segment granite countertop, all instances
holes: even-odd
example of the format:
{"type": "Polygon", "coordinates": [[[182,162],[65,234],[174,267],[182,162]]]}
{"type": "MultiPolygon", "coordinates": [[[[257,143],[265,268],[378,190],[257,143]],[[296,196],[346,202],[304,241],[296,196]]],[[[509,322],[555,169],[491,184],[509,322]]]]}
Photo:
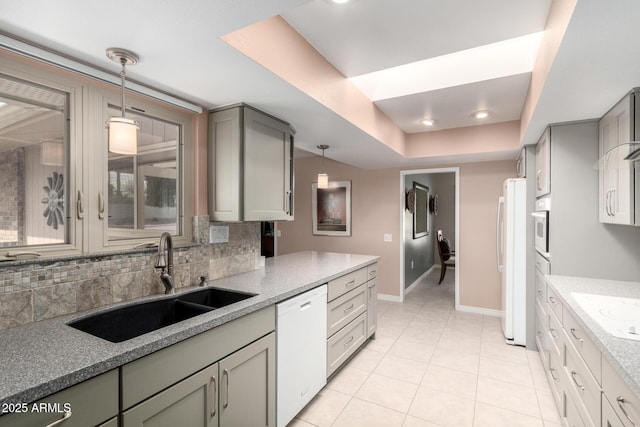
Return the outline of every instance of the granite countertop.
{"type": "MultiPolygon", "coordinates": [[[[209,286],[252,293],[256,296],[120,343],[112,343],[90,335],[70,327],[66,323],[91,313],[148,299],[158,299],[166,296],[153,296],[82,313],[60,317],[0,332],[0,405],[7,403],[29,403],[125,364],[168,346],[260,309],[274,304],[313,288],[332,279],[376,262],[380,258],[375,256],[307,251],[266,259],[265,268],[209,282],[209,286]]],[[[178,292],[195,289],[181,287],[178,292]]]]}
{"type": "Polygon", "coordinates": [[[607,360],[636,395],[640,396],[640,341],[614,337],[603,329],[577,302],[572,296],[572,292],[604,295],[629,298],[640,299],[640,282],[627,282],[587,278],[549,275],[547,278],[550,285],[556,290],[565,306],[569,308],[574,316],[602,353],[602,357],[607,360]]]}

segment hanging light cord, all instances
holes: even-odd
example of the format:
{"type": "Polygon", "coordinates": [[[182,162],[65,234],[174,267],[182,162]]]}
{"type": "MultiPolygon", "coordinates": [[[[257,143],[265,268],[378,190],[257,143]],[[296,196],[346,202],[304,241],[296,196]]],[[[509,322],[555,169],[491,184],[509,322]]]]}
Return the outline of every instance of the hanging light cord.
{"type": "Polygon", "coordinates": [[[125,111],[126,107],[125,100],[125,84],[126,72],[125,70],[126,58],[122,57],[120,60],[122,67],[120,74],[121,82],[121,110],[122,118],[125,118],[125,111]]]}

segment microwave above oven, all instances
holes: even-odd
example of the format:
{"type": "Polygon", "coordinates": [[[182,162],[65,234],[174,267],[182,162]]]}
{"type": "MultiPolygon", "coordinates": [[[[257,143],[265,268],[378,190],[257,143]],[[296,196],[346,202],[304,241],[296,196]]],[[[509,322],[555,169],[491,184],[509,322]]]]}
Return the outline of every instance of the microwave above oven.
{"type": "Polygon", "coordinates": [[[543,256],[548,259],[550,255],[549,252],[549,224],[550,206],[551,202],[550,198],[543,198],[536,201],[536,210],[532,214],[534,221],[534,230],[535,234],[534,239],[535,249],[543,256]]]}

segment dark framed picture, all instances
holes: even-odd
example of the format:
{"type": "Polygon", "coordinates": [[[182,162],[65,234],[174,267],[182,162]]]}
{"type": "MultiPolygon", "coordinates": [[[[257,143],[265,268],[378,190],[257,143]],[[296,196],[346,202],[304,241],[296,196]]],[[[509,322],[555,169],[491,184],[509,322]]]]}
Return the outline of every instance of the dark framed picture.
{"type": "Polygon", "coordinates": [[[351,236],[351,181],[331,181],[326,189],[321,189],[317,188],[317,183],[312,183],[312,209],[313,235],[343,236],[351,236]]]}
{"type": "Polygon", "coordinates": [[[415,239],[429,235],[429,188],[414,181],[413,188],[415,195],[415,205],[413,215],[413,238],[415,239]]]}

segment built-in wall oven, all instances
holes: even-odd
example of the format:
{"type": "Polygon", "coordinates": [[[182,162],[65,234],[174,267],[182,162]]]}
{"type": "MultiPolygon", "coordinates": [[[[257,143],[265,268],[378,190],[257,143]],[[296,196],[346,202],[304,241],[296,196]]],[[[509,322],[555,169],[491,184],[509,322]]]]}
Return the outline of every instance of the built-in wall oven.
{"type": "Polygon", "coordinates": [[[547,197],[536,200],[536,205],[535,212],[533,212],[535,236],[534,240],[535,248],[541,255],[548,259],[549,257],[549,224],[550,208],[551,202],[550,198],[547,197]]]}

